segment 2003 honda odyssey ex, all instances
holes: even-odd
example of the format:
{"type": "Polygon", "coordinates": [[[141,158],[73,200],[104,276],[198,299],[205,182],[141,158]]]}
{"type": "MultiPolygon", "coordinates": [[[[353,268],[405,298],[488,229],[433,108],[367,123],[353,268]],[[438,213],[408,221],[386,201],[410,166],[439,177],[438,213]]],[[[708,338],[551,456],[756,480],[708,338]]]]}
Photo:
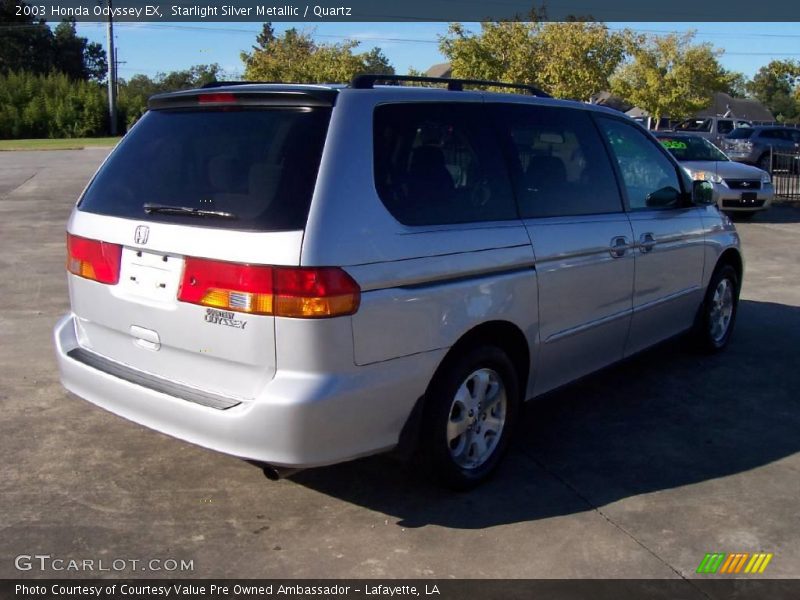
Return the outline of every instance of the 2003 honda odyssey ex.
{"type": "Polygon", "coordinates": [[[422,462],[452,487],[467,488],[488,477],[501,459],[523,402],[685,331],[707,352],[725,348],[734,326],[743,266],[736,229],[712,204],[707,182],[691,182],[674,160],[648,132],[617,112],[584,104],[553,100],[534,88],[519,87],[528,95],[464,90],[469,81],[441,80],[447,88],[396,85],[409,77],[359,76],[348,86],[234,84],[155,96],[148,111],[104,162],[78,202],[67,225],[70,312],[55,327],[55,341],[63,384],[72,392],[123,417],[202,446],[276,467],[310,467],[380,452],[414,440],[422,462]]]}

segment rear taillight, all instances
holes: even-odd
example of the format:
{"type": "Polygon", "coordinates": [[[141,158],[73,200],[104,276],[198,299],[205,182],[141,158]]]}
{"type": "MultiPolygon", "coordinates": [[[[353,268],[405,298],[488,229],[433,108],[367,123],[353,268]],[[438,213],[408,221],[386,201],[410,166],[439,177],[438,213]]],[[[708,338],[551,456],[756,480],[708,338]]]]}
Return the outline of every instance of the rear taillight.
{"type": "Polygon", "coordinates": [[[249,265],[186,257],[183,277],[178,296],[181,301],[227,310],[257,314],[303,318],[323,318],[354,314],[358,308],[360,301],[360,289],[354,280],[344,271],[338,268],[301,268],[249,265]]]}
{"type": "Polygon", "coordinates": [[[76,275],[105,284],[116,284],[119,279],[121,251],[123,247],[111,243],[74,236],[67,233],[67,270],[76,275]]]}

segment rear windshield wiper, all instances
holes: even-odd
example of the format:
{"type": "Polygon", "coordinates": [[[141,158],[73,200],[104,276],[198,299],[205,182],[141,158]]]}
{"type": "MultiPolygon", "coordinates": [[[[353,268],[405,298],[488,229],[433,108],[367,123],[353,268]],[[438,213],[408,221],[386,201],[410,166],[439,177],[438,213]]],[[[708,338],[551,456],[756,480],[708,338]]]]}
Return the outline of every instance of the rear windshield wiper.
{"type": "Polygon", "coordinates": [[[228,219],[238,219],[237,215],[230,212],[210,210],[188,207],[164,205],[151,203],[146,203],[143,207],[147,214],[157,213],[203,217],[214,217],[228,219]]]}

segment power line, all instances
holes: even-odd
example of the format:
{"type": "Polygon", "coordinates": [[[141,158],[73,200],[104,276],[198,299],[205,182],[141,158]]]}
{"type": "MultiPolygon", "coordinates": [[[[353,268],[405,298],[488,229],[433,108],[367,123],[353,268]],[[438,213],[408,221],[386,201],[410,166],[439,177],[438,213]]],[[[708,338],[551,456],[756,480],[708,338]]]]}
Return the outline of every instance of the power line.
{"type": "MultiPolygon", "coordinates": [[[[684,33],[691,31],[695,32],[698,37],[728,37],[734,35],[738,38],[773,38],[796,39],[800,38],[800,34],[789,34],[722,32],[705,32],[700,29],[674,30],[644,29],[608,27],[610,31],[618,32],[628,30],[637,33],[667,34],[684,33]]],[[[251,35],[258,32],[252,29],[225,27],[214,27],[165,23],[117,22],[117,26],[129,29],[169,29],[199,31],[211,33],[238,33],[251,35]]],[[[438,40],[415,38],[379,37],[367,37],[361,36],[366,41],[377,41],[411,43],[438,44],[438,40]]],[[[313,33],[314,37],[342,39],[356,39],[360,36],[313,33]]],[[[0,29],[36,28],[41,26],[38,24],[9,24],[0,25],[0,29]]],[[[81,22],[81,26],[103,26],[103,22],[81,22]]]]}

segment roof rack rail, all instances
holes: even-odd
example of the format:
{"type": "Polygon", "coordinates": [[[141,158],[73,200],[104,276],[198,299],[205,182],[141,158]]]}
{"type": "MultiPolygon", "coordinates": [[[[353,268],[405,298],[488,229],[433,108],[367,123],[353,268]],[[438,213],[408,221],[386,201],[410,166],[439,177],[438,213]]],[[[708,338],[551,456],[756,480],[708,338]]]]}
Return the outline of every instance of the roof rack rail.
{"type": "Polygon", "coordinates": [[[404,82],[435,83],[447,85],[447,89],[451,91],[463,91],[465,85],[480,85],[524,90],[532,95],[544,98],[550,98],[551,96],[535,86],[524,84],[518,84],[485,80],[448,78],[405,75],[361,74],[353,77],[350,83],[350,87],[356,89],[372,89],[377,82],[395,83],[404,82]]]}

